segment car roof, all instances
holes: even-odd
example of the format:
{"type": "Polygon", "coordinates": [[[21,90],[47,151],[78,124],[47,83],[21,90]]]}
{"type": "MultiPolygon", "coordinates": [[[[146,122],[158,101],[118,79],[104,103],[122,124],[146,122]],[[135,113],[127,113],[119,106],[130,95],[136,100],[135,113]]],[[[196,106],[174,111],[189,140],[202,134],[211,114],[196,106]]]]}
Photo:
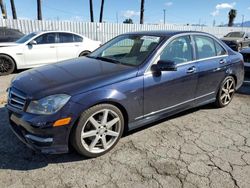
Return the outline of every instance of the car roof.
{"type": "Polygon", "coordinates": [[[142,31],[132,32],[126,33],[124,34],[139,35],[150,35],[164,37],[169,37],[180,34],[187,34],[191,33],[202,34],[206,34],[210,35],[208,33],[197,31],[174,31],[158,30],[154,30],[152,31],[142,31]]]}
{"type": "Polygon", "coordinates": [[[32,33],[35,33],[37,35],[38,34],[53,33],[68,33],[77,35],[82,36],[80,34],[69,31],[57,30],[44,30],[42,31],[37,31],[32,33]]]}

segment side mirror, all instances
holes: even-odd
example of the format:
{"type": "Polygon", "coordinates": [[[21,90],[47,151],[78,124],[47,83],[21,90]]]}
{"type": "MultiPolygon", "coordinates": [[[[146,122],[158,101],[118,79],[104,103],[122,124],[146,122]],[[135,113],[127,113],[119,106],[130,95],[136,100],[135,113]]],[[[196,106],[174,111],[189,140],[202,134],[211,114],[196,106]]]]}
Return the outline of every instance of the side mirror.
{"type": "Polygon", "coordinates": [[[174,61],[166,60],[159,60],[157,64],[157,65],[161,72],[162,71],[177,71],[177,67],[175,62],[174,61]]]}
{"type": "Polygon", "coordinates": [[[33,40],[29,42],[28,45],[37,45],[37,42],[34,40],[33,40]]]}

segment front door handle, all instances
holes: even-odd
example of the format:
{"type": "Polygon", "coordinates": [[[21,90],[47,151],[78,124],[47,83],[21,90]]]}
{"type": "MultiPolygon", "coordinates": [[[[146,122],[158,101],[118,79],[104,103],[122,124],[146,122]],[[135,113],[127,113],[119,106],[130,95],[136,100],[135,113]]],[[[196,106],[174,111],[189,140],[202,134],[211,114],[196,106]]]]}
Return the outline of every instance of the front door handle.
{"type": "Polygon", "coordinates": [[[187,69],[187,73],[192,73],[196,72],[196,68],[197,67],[193,66],[187,69]]]}
{"type": "Polygon", "coordinates": [[[218,62],[221,64],[227,63],[226,62],[226,60],[224,59],[222,59],[218,62]]]}
{"type": "Polygon", "coordinates": [[[50,48],[55,48],[55,46],[50,46],[50,48]]]}

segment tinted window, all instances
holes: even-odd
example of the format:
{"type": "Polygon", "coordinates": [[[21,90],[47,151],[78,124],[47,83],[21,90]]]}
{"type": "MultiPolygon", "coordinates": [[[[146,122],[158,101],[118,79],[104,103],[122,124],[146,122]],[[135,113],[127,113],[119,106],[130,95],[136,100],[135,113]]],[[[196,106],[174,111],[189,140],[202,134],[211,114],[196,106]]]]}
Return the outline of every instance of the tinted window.
{"type": "Polygon", "coordinates": [[[216,54],[219,56],[221,55],[225,55],[226,53],[225,49],[217,42],[215,41],[216,54]]]}
{"type": "Polygon", "coordinates": [[[82,42],[83,40],[83,38],[77,35],[73,35],[74,37],[74,42],[82,42]]]}
{"type": "Polygon", "coordinates": [[[194,37],[196,45],[197,57],[199,59],[207,58],[211,57],[216,56],[216,51],[214,43],[214,40],[212,38],[205,36],[196,36],[194,37]]]}
{"type": "Polygon", "coordinates": [[[35,40],[37,43],[38,44],[48,44],[55,43],[55,33],[46,33],[48,34],[44,34],[36,38],[35,40]]]}
{"type": "Polygon", "coordinates": [[[189,36],[184,36],[175,39],[168,44],[166,48],[165,48],[160,56],[160,60],[171,61],[175,62],[177,64],[185,62],[192,61],[193,59],[192,53],[192,49],[191,40],[189,36]]]}
{"type": "Polygon", "coordinates": [[[70,43],[74,42],[74,36],[72,34],[68,33],[59,33],[59,42],[62,43],[70,43]]]}

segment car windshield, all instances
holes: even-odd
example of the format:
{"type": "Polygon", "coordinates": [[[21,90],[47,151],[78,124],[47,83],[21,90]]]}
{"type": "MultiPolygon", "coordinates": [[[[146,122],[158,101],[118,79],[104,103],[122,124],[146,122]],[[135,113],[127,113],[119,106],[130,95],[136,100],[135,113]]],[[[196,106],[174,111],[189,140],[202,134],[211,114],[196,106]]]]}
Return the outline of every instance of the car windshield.
{"type": "Polygon", "coordinates": [[[235,38],[242,38],[244,36],[244,32],[230,32],[232,33],[228,33],[226,36],[226,37],[235,38]]]}
{"type": "Polygon", "coordinates": [[[17,40],[16,43],[21,43],[19,44],[24,43],[29,40],[37,34],[35,33],[31,33],[29,34],[24,36],[17,40]]]}
{"type": "Polygon", "coordinates": [[[86,57],[98,59],[106,61],[113,63],[128,65],[133,66],[137,66],[144,62],[144,61],[153,51],[159,44],[162,39],[162,38],[158,36],[136,35],[121,35],[112,40],[105,44],[95,51],[86,57]]]}

